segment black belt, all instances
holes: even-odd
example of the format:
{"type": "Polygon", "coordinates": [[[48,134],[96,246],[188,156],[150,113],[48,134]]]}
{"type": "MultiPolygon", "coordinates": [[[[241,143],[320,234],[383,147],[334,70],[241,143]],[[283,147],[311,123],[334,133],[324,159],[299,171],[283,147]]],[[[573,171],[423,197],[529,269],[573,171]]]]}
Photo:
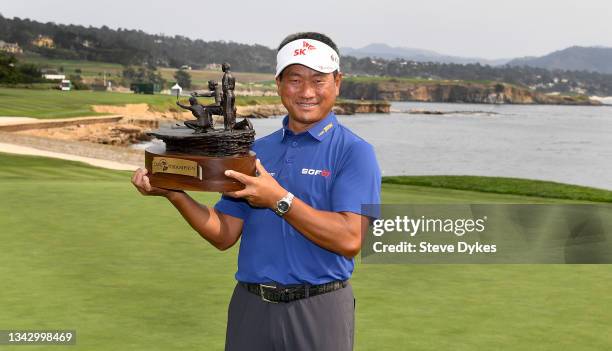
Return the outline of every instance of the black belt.
{"type": "Polygon", "coordinates": [[[249,292],[259,296],[264,301],[273,303],[277,303],[281,302],[285,303],[331,292],[345,287],[348,285],[348,281],[333,281],[333,282],[317,285],[294,285],[286,286],[267,284],[260,284],[239,282],[239,284],[249,291],[249,292]]]}

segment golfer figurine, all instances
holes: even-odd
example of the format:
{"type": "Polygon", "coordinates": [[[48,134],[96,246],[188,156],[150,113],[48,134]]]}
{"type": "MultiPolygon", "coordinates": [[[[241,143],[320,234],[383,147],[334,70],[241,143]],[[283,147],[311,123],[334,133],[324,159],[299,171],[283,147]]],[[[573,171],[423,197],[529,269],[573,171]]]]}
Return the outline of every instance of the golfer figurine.
{"type": "Polygon", "coordinates": [[[222,69],[224,73],[222,80],[223,99],[224,121],[224,128],[227,132],[233,130],[236,118],[235,99],[234,91],[235,87],[235,79],[231,73],[229,63],[222,63],[222,69]]]}
{"type": "Polygon", "coordinates": [[[191,96],[189,100],[190,105],[184,105],[177,101],[176,104],[180,107],[191,111],[193,115],[198,120],[190,121],[185,121],[184,124],[188,127],[200,133],[205,133],[213,129],[213,124],[211,112],[207,107],[200,104],[196,98],[197,97],[191,96]]]}

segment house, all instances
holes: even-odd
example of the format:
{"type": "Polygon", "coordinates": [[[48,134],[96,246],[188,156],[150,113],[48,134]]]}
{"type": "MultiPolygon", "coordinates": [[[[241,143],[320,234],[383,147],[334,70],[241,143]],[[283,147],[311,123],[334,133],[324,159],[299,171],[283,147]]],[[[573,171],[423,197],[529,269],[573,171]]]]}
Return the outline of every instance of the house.
{"type": "Polygon", "coordinates": [[[5,52],[19,54],[23,52],[23,51],[17,43],[10,43],[0,40],[0,51],[4,51],[5,52]]]}
{"type": "Polygon", "coordinates": [[[32,41],[32,44],[39,47],[54,48],[54,43],[53,39],[47,36],[39,35],[37,38],[32,41]]]}

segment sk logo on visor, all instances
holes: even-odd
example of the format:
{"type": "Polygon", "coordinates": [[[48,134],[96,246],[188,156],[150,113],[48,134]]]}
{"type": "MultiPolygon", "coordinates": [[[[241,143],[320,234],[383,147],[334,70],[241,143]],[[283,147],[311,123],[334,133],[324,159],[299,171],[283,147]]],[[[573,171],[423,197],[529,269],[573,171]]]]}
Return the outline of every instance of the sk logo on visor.
{"type": "Polygon", "coordinates": [[[316,49],[316,47],[306,41],[303,41],[303,48],[301,49],[296,49],[295,48],[293,57],[294,56],[306,55],[307,53],[307,51],[314,50],[316,49]]]}

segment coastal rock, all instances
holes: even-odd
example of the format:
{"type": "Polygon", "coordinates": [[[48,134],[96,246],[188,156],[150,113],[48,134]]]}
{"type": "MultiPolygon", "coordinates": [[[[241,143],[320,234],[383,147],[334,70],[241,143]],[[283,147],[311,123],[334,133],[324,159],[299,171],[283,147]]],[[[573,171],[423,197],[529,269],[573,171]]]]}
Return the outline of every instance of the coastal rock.
{"type": "Polygon", "coordinates": [[[73,140],[84,141],[101,144],[125,146],[152,139],[144,133],[150,128],[148,127],[124,122],[122,123],[108,123],[86,124],[51,128],[33,129],[29,129],[15,132],[22,135],[28,135],[44,137],[63,140],[73,140]]]}
{"type": "MultiPolygon", "coordinates": [[[[352,115],[358,113],[390,113],[390,103],[383,101],[374,102],[366,101],[338,101],[332,110],[339,115],[352,115]]],[[[274,116],[282,116],[287,114],[287,109],[281,104],[272,104],[268,105],[237,106],[237,117],[262,118],[266,118],[274,116]]]]}
{"type": "Polygon", "coordinates": [[[238,106],[237,109],[237,117],[262,118],[285,115],[287,114],[286,108],[281,104],[268,104],[266,105],[238,106]]]}
{"type": "Polygon", "coordinates": [[[574,105],[599,105],[600,103],[581,96],[561,96],[547,95],[531,91],[527,89],[508,84],[494,83],[477,83],[445,82],[441,83],[415,82],[408,80],[394,79],[369,82],[359,82],[347,80],[342,85],[341,94],[342,98],[397,101],[441,102],[464,103],[507,104],[551,104],[574,105]]]}
{"type": "Polygon", "coordinates": [[[359,102],[349,102],[341,101],[335,104],[333,109],[336,114],[341,115],[352,115],[358,113],[390,113],[391,105],[387,102],[383,101],[373,102],[357,101],[359,102]]]}

